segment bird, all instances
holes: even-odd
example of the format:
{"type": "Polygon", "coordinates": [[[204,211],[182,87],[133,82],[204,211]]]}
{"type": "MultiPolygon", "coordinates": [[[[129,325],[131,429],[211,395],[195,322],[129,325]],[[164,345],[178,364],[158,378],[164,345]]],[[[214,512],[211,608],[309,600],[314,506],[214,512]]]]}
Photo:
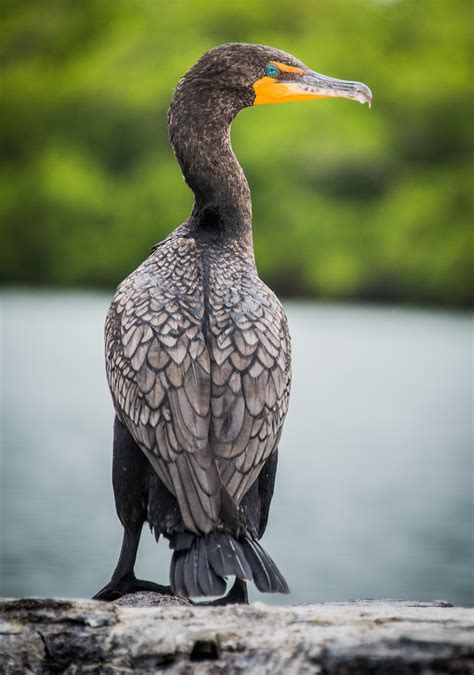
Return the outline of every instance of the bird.
{"type": "Polygon", "coordinates": [[[256,105],[337,97],[372,104],[372,91],[363,83],[330,78],[309,69],[300,60],[281,50],[257,44],[229,43],[208,50],[179,80],[168,111],[169,139],[185,181],[194,194],[194,203],[188,219],[152,249],[150,256],[118,286],[106,318],[105,335],[107,377],[115,410],[112,477],[117,514],[124,530],[119,559],[110,581],[93,598],[109,601],[128,593],[148,590],[191,598],[216,598],[206,604],[248,604],[248,582],[264,593],[289,593],[289,587],[280,570],[259,543],[265,531],[274,489],[280,437],[288,407],[291,381],[291,345],[286,315],[278,298],[258,276],[252,241],[252,209],[249,185],[233,151],[230,138],[230,125],[240,111],[256,105]],[[157,539],[166,538],[172,551],[169,586],[135,578],[134,569],[141,533],[146,521],[157,539]],[[236,579],[227,592],[229,577],[236,579]]]}

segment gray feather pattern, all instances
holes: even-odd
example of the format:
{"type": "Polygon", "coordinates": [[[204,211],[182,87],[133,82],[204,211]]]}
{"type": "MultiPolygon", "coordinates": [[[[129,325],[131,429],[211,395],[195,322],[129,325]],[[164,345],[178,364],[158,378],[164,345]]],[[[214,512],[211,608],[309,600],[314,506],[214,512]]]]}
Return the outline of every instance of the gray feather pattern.
{"type": "Polygon", "coordinates": [[[160,344],[155,337],[148,350],[147,355],[147,360],[150,366],[155,370],[160,370],[166,366],[170,359],[169,355],[166,351],[160,344]]]}
{"type": "MultiPolygon", "coordinates": [[[[169,490],[176,495],[186,529],[197,534],[212,532],[220,523],[220,491],[225,488],[236,505],[255,481],[265,461],[275,450],[287,410],[290,382],[290,345],[285,316],[278,300],[257,276],[252,256],[244,243],[235,241],[215,251],[206,250],[209,296],[205,299],[200,246],[187,232],[185,224],[159,245],[148,259],[119,286],[108,314],[106,326],[107,374],[117,412],[169,490]],[[208,310],[207,327],[205,321],[205,302],[208,310]]],[[[212,585],[198,570],[194,577],[196,584],[212,585]]],[[[175,571],[179,579],[181,562],[175,571]]]]}

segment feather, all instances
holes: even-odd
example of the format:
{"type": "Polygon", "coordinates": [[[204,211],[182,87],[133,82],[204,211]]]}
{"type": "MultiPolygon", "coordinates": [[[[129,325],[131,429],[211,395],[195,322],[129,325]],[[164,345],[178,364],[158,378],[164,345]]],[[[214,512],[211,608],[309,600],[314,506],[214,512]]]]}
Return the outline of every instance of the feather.
{"type": "Polygon", "coordinates": [[[257,354],[259,360],[264,367],[268,369],[272,368],[274,364],[274,359],[263,346],[259,346],[257,354]]]}
{"type": "Polygon", "coordinates": [[[249,373],[252,378],[257,378],[263,372],[264,368],[264,366],[257,360],[255,360],[249,369],[248,373],[249,373]]]}
{"type": "Polygon", "coordinates": [[[190,597],[200,597],[202,594],[198,578],[199,560],[199,548],[193,543],[187,552],[184,564],[184,578],[186,590],[186,595],[190,597]]]}
{"type": "Polygon", "coordinates": [[[258,589],[262,592],[272,593],[277,592],[286,594],[289,593],[289,588],[284,578],[269,555],[261,548],[257,541],[247,535],[243,543],[243,548],[253,574],[253,579],[258,589]]]}
{"type": "Polygon", "coordinates": [[[170,548],[176,551],[188,550],[193,543],[196,537],[192,534],[187,532],[172,533],[174,534],[170,538],[170,542],[169,544],[170,548]]]}
{"type": "Polygon", "coordinates": [[[183,362],[185,358],[188,354],[188,339],[179,341],[174,347],[169,347],[167,351],[177,366],[178,366],[183,362]]]}
{"type": "Polygon", "coordinates": [[[176,346],[177,339],[178,338],[172,335],[162,333],[161,331],[158,335],[158,338],[161,344],[168,348],[176,346]]]}
{"type": "Polygon", "coordinates": [[[242,332],[243,337],[245,341],[246,341],[248,345],[252,346],[256,345],[258,341],[258,337],[256,333],[253,329],[250,328],[242,332]]]}
{"type": "Polygon", "coordinates": [[[199,551],[198,574],[198,581],[202,596],[216,596],[224,594],[226,588],[226,584],[223,578],[217,575],[214,571],[209,562],[205,543],[206,539],[205,537],[200,537],[198,541],[199,551]]]}
{"type": "Polygon", "coordinates": [[[122,344],[125,348],[127,346],[134,334],[136,330],[136,325],[134,325],[126,331],[122,336],[122,344]]]}
{"type": "Polygon", "coordinates": [[[244,356],[240,355],[237,351],[233,351],[230,355],[230,359],[237,370],[242,371],[246,369],[250,364],[252,360],[252,356],[244,356]]]}
{"type": "Polygon", "coordinates": [[[266,389],[265,400],[266,406],[272,409],[276,402],[277,395],[273,379],[270,375],[268,378],[266,389]]]}
{"type": "Polygon", "coordinates": [[[156,303],[154,308],[152,303],[153,313],[150,322],[156,330],[164,324],[168,317],[166,313],[162,311],[162,307],[161,303],[156,303]]]}
{"type": "Polygon", "coordinates": [[[227,348],[222,350],[217,348],[213,350],[213,358],[215,362],[220,367],[224,361],[231,355],[235,354],[233,346],[229,345],[227,348]]]}
{"type": "Polygon", "coordinates": [[[209,354],[207,350],[203,350],[203,351],[198,358],[198,362],[202,368],[205,373],[209,375],[211,370],[209,354]]]}
{"type": "Polygon", "coordinates": [[[224,532],[214,532],[208,535],[206,547],[209,561],[215,572],[221,577],[236,576],[245,580],[252,580],[252,571],[250,566],[246,559],[245,554],[240,544],[229,534],[224,532]]]}
{"type": "Polygon", "coordinates": [[[244,339],[245,333],[248,331],[243,331],[242,333],[238,332],[235,333],[234,338],[235,344],[238,350],[242,356],[248,356],[252,355],[256,348],[256,343],[250,344],[244,339]]]}
{"type": "Polygon", "coordinates": [[[196,413],[202,417],[206,417],[209,413],[210,405],[210,392],[211,388],[209,378],[198,363],[191,360],[190,365],[183,379],[183,386],[188,402],[192,407],[196,413]]]}
{"type": "Polygon", "coordinates": [[[129,336],[127,343],[123,343],[123,350],[124,356],[128,359],[132,358],[141,341],[142,335],[143,335],[144,327],[141,325],[136,327],[134,331],[130,335],[130,331],[127,331],[126,335],[129,336]]]}
{"type": "Polygon", "coordinates": [[[242,397],[238,397],[233,399],[230,406],[224,407],[222,416],[214,419],[214,431],[217,439],[221,442],[232,442],[239,434],[241,430],[243,422],[245,410],[245,403],[242,397]]]}
{"type": "Polygon", "coordinates": [[[141,368],[137,376],[137,382],[141,392],[145,394],[151,391],[155,383],[156,375],[153,369],[150,368],[147,363],[144,363],[141,368]]]}
{"type": "Polygon", "coordinates": [[[187,596],[187,588],[186,588],[184,571],[186,556],[186,552],[182,551],[178,551],[173,554],[171,562],[170,573],[170,580],[172,589],[174,594],[180,596],[187,596]]]}
{"type": "Polygon", "coordinates": [[[191,330],[187,330],[187,335],[190,340],[189,347],[189,353],[192,360],[195,361],[205,348],[201,341],[197,339],[191,339],[192,337],[191,330]]]}
{"type": "Polygon", "coordinates": [[[181,368],[172,361],[170,361],[166,367],[166,374],[170,383],[174,387],[179,387],[182,385],[183,375],[183,369],[181,368]]]}
{"type": "Polygon", "coordinates": [[[285,377],[283,372],[279,368],[275,368],[272,370],[271,377],[272,377],[276,392],[278,398],[281,398],[285,389],[286,385],[285,377]]]}
{"type": "Polygon", "coordinates": [[[141,425],[146,425],[148,422],[150,414],[150,410],[148,406],[146,404],[142,404],[140,414],[140,421],[141,425]]]}
{"type": "Polygon", "coordinates": [[[151,367],[156,370],[160,370],[166,366],[170,359],[170,358],[166,351],[160,344],[155,337],[150,345],[147,355],[147,360],[151,367]]]}
{"type": "Polygon", "coordinates": [[[146,394],[145,398],[149,406],[154,409],[158,409],[162,403],[163,399],[165,395],[165,390],[161,383],[160,379],[154,375],[154,385],[152,389],[146,394]]]}
{"type": "Polygon", "coordinates": [[[265,402],[265,397],[266,393],[265,382],[252,377],[248,374],[244,374],[242,378],[243,389],[246,405],[249,412],[254,418],[260,415],[263,409],[265,402]]]}
{"type": "Polygon", "coordinates": [[[212,381],[215,385],[220,386],[225,385],[234,371],[232,364],[228,359],[222,363],[219,367],[214,364],[211,370],[212,381]]]}
{"type": "Polygon", "coordinates": [[[213,454],[218,457],[229,458],[234,458],[242,454],[247,448],[253,423],[253,418],[246,412],[244,412],[243,423],[240,431],[237,437],[231,442],[220,442],[213,434],[212,441],[213,454]]]}

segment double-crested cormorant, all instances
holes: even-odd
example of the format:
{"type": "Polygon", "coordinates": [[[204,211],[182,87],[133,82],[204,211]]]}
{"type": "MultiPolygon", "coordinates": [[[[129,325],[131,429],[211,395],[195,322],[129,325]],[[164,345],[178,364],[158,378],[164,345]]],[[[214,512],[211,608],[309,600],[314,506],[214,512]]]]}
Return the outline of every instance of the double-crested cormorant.
{"type": "Polygon", "coordinates": [[[186,182],[196,195],[190,218],[154,248],[146,261],[118,286],[105,322],[107,375],[116,412],[113,453],[113,482],[117,512],[124,529],[120,557],[110,582],[94,597],[109,600],[128,592],[147,589],[193,597],[224,595],[228,575],[237,577],[233,588],[221,602],[247,602],[246,581],[253,581],[261,592],[288,592],[287,582],[258,542],[265,530],[274,486],[279,440],[288,405],[291,378],[290,345],[286,316],[276,295],[258,278],[252,244],[252,212],[249,186],[230,145],[230,124],[242,109],[258,104],[339,96],[371,104],[371,92],[364,84],[333,79],[309,70],[302,62],[282,51],[260,45],[226,44],[206,52],[180,81],[174,93],[168,116],[170,140],[186,182]],[[134,567],[142,526],[147,520],[157,539],[163,534],[173,550],[169,587],[134,578],[134,567]]]}

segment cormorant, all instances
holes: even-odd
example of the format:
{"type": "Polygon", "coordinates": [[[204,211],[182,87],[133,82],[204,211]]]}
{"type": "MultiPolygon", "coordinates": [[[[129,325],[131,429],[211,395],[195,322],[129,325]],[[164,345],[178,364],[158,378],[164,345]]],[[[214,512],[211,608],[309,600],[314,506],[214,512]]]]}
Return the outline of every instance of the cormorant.
{"type": "Polygon", "coordinates": [[[118,287],[107,316],[105,332],[107,376],[116,412],[113,451],[113,483],[117,513],[125,531],[119,560],[110,582],[94,597],[107,601],[128,592],[146,589],[191,597],[224,595],[228,575],[237,577],[231,592],[218,602],[247,602],[246,581],[253,581],[261,592],[288,592],[287,582],[258,542],[265,530],[274,486],[279,441],[288,405],[291,378],[290,341],[285,314],[277,297],[257,276],[252,241],[252,212],[249,186],[230,144],[230,124],[242,109],[258,104],[341,96],[371,105],[371,91],[362,83],[331,79],[308,69],[302,62],[282,51],[264,46],[240,43],[223,45],[206,52],[178,83],[168,113],[169,137],[187,185],[194,191],[195,201],[190,217],[152,250],[151,255],[118,287]],[[134,567],[142,526],[147,520],[157,539],[163,534],[173,551],[170,573],[171,587],[135,579],[134,567]]]}

